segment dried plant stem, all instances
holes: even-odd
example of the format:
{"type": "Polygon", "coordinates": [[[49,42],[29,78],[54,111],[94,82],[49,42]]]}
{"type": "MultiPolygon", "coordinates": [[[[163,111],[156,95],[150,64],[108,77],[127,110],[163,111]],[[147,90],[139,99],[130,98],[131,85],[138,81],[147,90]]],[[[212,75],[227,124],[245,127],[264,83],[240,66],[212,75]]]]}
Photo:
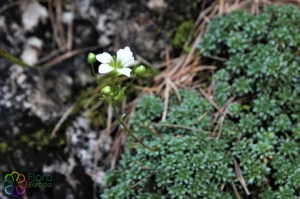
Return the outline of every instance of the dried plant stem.
{"type": "Polygon", "coordinates": [[[143,181],[147,179],[148,178],[149,178],[154,174],[149,174],[151,175],[148,175],[141,179],[137,182],[134,184],[129,186],[129,188],[134,188],[138,185],[143,181]]]}
{"type": "Polygon", "coordinates": [[[199,129],[186,126],[175,124],[159,123],[153,123],[150,125],[155,126],[159,126],[171,128],[177,128],[191,131],[198,132],[204,132],[208,133],[208,132],[202,129],[199,129]]]}

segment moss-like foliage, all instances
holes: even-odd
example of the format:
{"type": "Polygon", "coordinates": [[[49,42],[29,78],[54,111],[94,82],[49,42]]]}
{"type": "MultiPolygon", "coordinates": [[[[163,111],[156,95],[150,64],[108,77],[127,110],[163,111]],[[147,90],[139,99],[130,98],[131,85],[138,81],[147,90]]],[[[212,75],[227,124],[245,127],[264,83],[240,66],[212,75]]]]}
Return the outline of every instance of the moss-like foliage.
{"type": "Polygon", "coordinates": [[[172,42],[173,46],[176,48],[182,48],[182,47],[190,35],[193,28],[193,23],[190,19],[189,21],[186,21],[182,22],[176,30],[175,36],[173,37],[172,42]]]}
{"type": "Polygon", "coordinates": [[[143,141],[150,146],[155,146],[160,148],[157,152],[150,151],[129,140],[125,153],[122,156],[120,168],[116,171],[112,173],[108,180],[109,183],[118,183],[103,194],[102,198],[196,198],[200,196],[212,196],[226,198],[231,198],[228,191],[220,192],[219,189],[221,184],[229,182],[235,178],[233,173],[231,155],[227,152],[228,144],[221,139],[217,140],[211,140],[208,135],[207,132],[211,124],[211,115],[214,110],[207,100],[199,96],[196,92],[188,91],[181,91],[182,100],[180,102],[174,97],[171,101],[170,111],[166,121],[162,122],[160,120],[163,110],[163,103],[158,99],[152,96],[144,96],[138,105],[138,109],[133,118],[132,123],[133,129],[139,136],[144,138],[143,141]],[[153,127],[152,131],[148,129],[153,127]]]}
{"type": "Polygon", "coordinates": [[[107,183],[110,188],[103,193],[102,198],[234,198],[238,195],[243,198],[297,198],[300,194],[300,41],[300,13],[298,9],[292,6],[279,7],[271,6],[266,8],[262,14],[255,16],[243,11],[236,11],[226,16],[213,18],[209,26],[209,31],[200,44],[200,51],[203,56],[213,55],[221,57],[226,59],[225,63],[220,65],[213,77],[215,86],[212,98],[219,107],[223,107],[234,96],[234,101],[227,107],[227,116],[222,123],[222,130],[219,137],[214,137],[218,122],[215,118],[217,112],[210,102],[193,91],[181,91],[181,102],[174,97],[170,101],[170,105],[166,121],[162,122],[163,103],[151,95],[141,99],[132,121],[132,128],[143,140],[148,145],[161,147],[156,153],[146,149],[129,139],[125,152],[122,156],[119,169],[111,173],[107,183]],[[234,158],[239,168],[251,196],[248,197],[235,172],[234,158]]]}
{"type": "Polygon", "coordinates": [[[292,6],[285,6],[281,7],[269,6],[261,15],[255,16],[243,11],[236,11],[224,17],[215,18],[210,22],[209,31],[200,45],[201,54],[206,55],[211,55],[223,57],[227,59],[224,66],[218,70],[214,76],[215,84],[214,99],[221,108],[231,96],[235,96],[236,100],[229,108],[230,119],[226,120],[223,127],[223,138],[232,140],[231,154],[238,159],[246,181],[252,189],[252,194],[266,198],[292,198],[300,195],[300,163],[299,154],[300,146],[299,142],[300,126],[300,33],[299,25],[300,13],[298,9],[292,6]]]}

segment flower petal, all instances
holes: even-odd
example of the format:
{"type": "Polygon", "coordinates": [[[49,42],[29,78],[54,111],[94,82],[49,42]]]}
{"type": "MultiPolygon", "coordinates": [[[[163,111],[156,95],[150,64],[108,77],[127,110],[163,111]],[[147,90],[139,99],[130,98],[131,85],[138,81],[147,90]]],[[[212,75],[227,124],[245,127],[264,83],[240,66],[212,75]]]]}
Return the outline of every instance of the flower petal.
{"type": "Polygon", "coordinates": [[[108,73],[114,70],[114,68],[107,64],[101,64],[98,69],[98,71],[100,74],[107,73],[108,73]]]}
{"type": "Polygon", "coordinates": [[[123,68],[121,69],[117,69],[117,73],[118,72],[128,77],[130,77],[130,75],[131,69],[129,68],[123,68]]]}
{"type": "Polygon", "coordinates": [[[104,64],[108,64],[109,63],[113,60],[112,56],[108,53],[107,52],[103,52],[103,53],[96,55],[96,59],[100,62],[104,64]]]}
{"type": "Polygon", "coordinates": [[[123,66],[124,68],[130,66],[134,61],[134,57],[132,57],[132,58],[123,64],[123,66]]]}
{"type": "Polygon", "coordinates": [[[133,54],[128,46],[123,49],[119,49],[117,52],[117,61],[120,61],[121,62],[123,66],[133,58],[133,54]]]}

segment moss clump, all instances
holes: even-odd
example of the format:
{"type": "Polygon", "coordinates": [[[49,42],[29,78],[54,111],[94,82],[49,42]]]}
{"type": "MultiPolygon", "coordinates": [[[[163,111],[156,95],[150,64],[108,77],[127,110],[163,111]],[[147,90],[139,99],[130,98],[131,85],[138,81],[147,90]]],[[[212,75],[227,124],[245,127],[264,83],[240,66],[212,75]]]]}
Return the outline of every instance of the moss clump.
{"type": "Polygon", "coordinates": [[[175,48],[181,48],[189,37],[193,28],[193,22],[191,21],[184,21],[186,22],[182,22],[178,28],[177,27],[176,31],[174,38],[173,36],[172,43],[175,48]]]}
{"type": "Polygon", "coordinates": [[[220,65],[213,77],[215,82],[213,98],[219,107],[223,107],[230,98],[235,96],[235,100],[227,107],[227,116],[223,122],[220,137],[216,139],[213,132],[217,129],[216,111],[207,100],[192,91],[181,91],[182,98],[180,102],[174,98],[170,102],[170,109],[165,122],[160,121],[163,110],[162,102],[156,98],[147,96],[141,100],[132,122],[132,128],[149,146],[159,146],[160,150],[156,152],[151,152],[129,139],[118,170],[111,173],[108,182],[109,189],[104,192],[102,198],[234,198],[237,192],[243,198],[249,197],[235,174],[234,158],[239,166],[252,198],[297,198],[300,193],[300,84],[300,31],[299,27],[300,13],[298,9],[292,6],[279,7],[271,6],[266,8],[262,14],[255,16],[243,11],[236,11],[226,16],[213,18],[209,26],[209,30],[199,47],[202,55],[212,55],[226,58],[226,62],[220,65]]]}
{"type": "Polygon", "coordinates": [[[299,55],[300,45],[300,31],[299,27],[300,13],[298,9],[292,6],[279,7],[271,6],[266,8],[261,15],[255,16],[243,11],[236,11],[224,17],[215,18],[210,22],[209,32],[204,38],[199,47],[202,54],[225,57],[228,61],[217,71],[214,77],[216,83],[214,95],[215,100],[221,108],[231,96],[235,96],[236,100],[229,108],[230,120],[226,120],[223,127],[223,137],[232,140],[232,155],[238,159],[246,181],[252,189],[252,194],[258,197],[271,198],[295,198],[300,192],[300,164],[298,155],[300,151],[299,137],[300,115],[300,59],[299,55]],[[233,132],[239,133],[233,137],[233,132]]]}
{"type": "Polygon", "coordinates": [[[192,91],[181,91],[182,102],[178,102],[175,97],[171,101],[170,111],[166,121],[159,123],[163,110],[163,103],[158,99],[152,96],[144,96],[138,105],[138,109],[133,118],[132,123],[134,131],[142,138],[147,145],[159,147],[159,151],[155,152],[150,151],[133,142],[133,140],[129,140],[125,153],[123,154],[119,169],[111,174],[108,180],[108,184],[114,184],[111,189],[106,190],[102,197],[105,198],[167,198],[171,197],[176,198],[196,198],[201,196],[206,197],[213,196],[225,198],[230,198],[230,191],[218,192],[219,186],[234,179],[234,173],[231,165],[232,160],[227,150],[228,145],[222,139],[211,141],[206,131],[210,125],[213,109],[207,100],[202,98],[196,93],[192,91]],[[146,126],[152,126],[158,135],[153,134],[146,126]]]}

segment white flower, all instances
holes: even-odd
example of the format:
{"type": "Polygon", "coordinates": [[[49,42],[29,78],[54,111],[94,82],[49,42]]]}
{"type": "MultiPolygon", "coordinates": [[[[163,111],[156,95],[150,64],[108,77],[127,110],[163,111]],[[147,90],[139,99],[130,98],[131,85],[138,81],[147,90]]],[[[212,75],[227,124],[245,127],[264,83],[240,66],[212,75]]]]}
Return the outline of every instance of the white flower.
{"type": "Polygon", "coordinates": [[[128,77],[130,77],[131,68],[127,68],[134,62],[134,59],[133,54],[128,46],[123,49],[119,49],[117,52],[116,60],[108,53],[106,52],[96,55],[96,59],[100,62],[103,63],[99,66],[98,71],[100,74],[107,73],[108,73],[115,70],[116,71],[128,77]]]}

